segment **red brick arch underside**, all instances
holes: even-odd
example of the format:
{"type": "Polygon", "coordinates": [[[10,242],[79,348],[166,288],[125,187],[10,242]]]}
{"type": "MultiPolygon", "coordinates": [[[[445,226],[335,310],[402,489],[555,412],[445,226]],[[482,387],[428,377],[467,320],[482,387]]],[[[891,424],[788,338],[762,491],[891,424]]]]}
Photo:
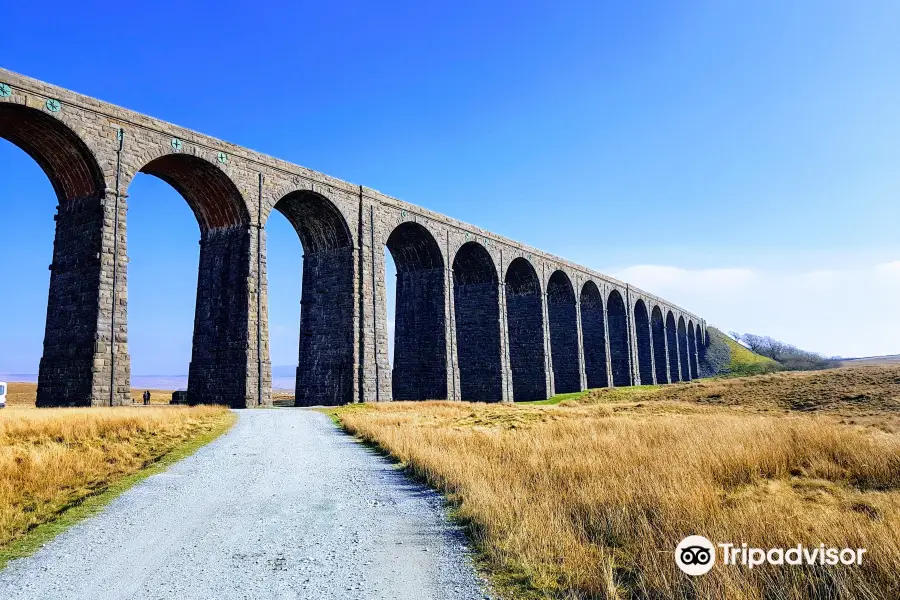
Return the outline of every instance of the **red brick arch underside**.
{"type": "Polygon", "coordinates": [[[10,103],[1,103],[0,108],[0,136],[22,149],[38,163],[50,180],[60,202],[98,196],[106,189],[103,174],[92,152],[76,133],[60,121],[40,110],[10,103]]]}
{"type": "Polygon", "coordinates": [[[243,197],[235,184],[221,169],[207,160],[189,154],[168,154],[153,160],[140,169],[140,172],[152,175],[166,182],[182,195],[194,213],[202,231],[249,224],[250,218],[243,197]]]}

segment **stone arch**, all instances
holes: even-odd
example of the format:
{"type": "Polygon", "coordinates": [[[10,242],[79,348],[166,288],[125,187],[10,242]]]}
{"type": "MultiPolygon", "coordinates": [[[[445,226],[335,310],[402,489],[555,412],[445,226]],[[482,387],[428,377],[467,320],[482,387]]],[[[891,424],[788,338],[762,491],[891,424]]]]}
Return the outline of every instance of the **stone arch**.
{"type": "Polygon", "coordinates": [[[632,385],[631,376],[631,366],[627,311],[626,306],[620,293],[615,289],[610,292],[607,302],[607,314],[610,350],[610,357],[613,386],[627,386],[632,385]]]}
{"type": "Polygon", "coordinates": [[[81,199],[103,197],[106,186],[103,172],[94,154],[77,133],[57,119],[40,110],[16,104],[0,102],[0,136],[20,148],[35,160],[48,177],[60,203],[81,199]]]}
{"type": "MultiPolygon", "coordinates": [[[[95,375],[95,352],[109,359],[109,352],[97,349],[111,339],[110,327],[101,332],[100,293],[103,265],[99,259],[103,246],[104,213],[101,201],[104,197],[106,185],[99,161],[82,138],[62,121],[40,110],[3,101],[0,105],[0,136],[25,152],[38,164],[50,181],[58,202],[42,356],[39,368],[37,406],[88,405],[101,396],[94,388],[100,372],[95,375]]],[[[110,374],[102,374],[108,390],[110,374]]],[[[122,402],[123,395],[113,403],[122,402]]]]}
{"type": "Polygon", "coordinates": [[[200,252],[192,352],[188,378],[188,400],[192,403],[227,403],[234,407],[245,407],[254,403],[258,390],[247,389],[248,366],[252,358],[250,354],[251,249],[253,242],[249,213],[243,196],[231,177],[215,164],[203,158],[190,154],[171,152],[152,159],[136,171],[153,176],[169,184],[183,197],[194,214],[200,229],[200,252]]]}
{"type": "Polygon", "coordinates": [[[498,274],[492,258],[483,245],[470,240],[462,245],[457,252],[453,261],[454,307],[456,334],[456,348],[459,371],[461,399],[473,401],[498,401],[502,399],[501,336],[498,274]]]}
{"type": "Polygon", "coordinates": [[[403,222],[392,231],[386,242],[397,269],[396,306],[394,329],[394,356],[392,376],[392,395],[395,400],[447,399],[447,367],[444,260],[436,240],[423,225],[413,222],[403,222]]]}
{"type": "Polygon", "coordinates": [[[659,306],[656,304],[651,312],[651,330],[653,345],[656,380],[657,384],[664,384],[669,383],[666,356],[666,348],[665,325],[663,319],[662,312],[659,306]]]}
{"type": "MultiPolygon", "coordinates": [[[[696,334],[695,332],[695,337],[697,344],[698,356],[698,360],[702,362],[705,357],[706,343],[704,337],[704,333],[699,323],[695,325],[696,334]]],[[[699,370],[699,364],[698,366],[698,372],[699,370]]]]}
{"type": "Polygon", "coordinates": [[[251,222],[245,201],[239,189],[228,175],[214,163],[194,155],[181,153],[168,153],[151,160],[140,168],[139,172],[155,176],[172,186],[186,201],[194,213],[202,232],[230,227],[247,226],[251,222]]]}
{"type": "Polygon", "coordinates": [[[650,323],[646,305],[642,299],[638,299],[635,303],[634,312],[634,316],[636,335],[638,370],[641,385],[648,385],[653,383],[653,362],[650,323]]]}
{"type": "Polygon", "coordinates": [[[692,379],[698,378],[699,374],[697,358],[697,350],[695,330],[693,322],[690,319],[687,324],[688,351],[690,372],[692,379]]]}
{"type": "Polygon", "coordinates": [[[556,270],[550,276],[547,287],[548,321],[550,333],[551,357],[556,393],[567,393],[581,390],[578,344],[576,299],[573,286],[567,274],[561,270],[556,270]]]}
{"type": "Polygon", "coordinates": [[[339,405],[353,402],[354,333],[353,329],[354,287],[353,240],[349,227],[339,209],[326,196],[307,190],[297,190],[286,195],[276,202],[274,209],[284,215],[297,233],[304,250],[303,261],[299,348],[295,387],[295,402],[297,406],[327,405],[339,405]]]}
{"type": "Polygon", "coordinates": [[[666,323],[666,335],[669,363],[670,381],[671,383],[682,381],[680,366],[677,330],[676,322],[672,310],[667,312],[666,323]]]}
{"type": "Polygon", "coordinates": [[[585,369],[588,388],[595,388],[608,387],[609,383],[606,356],[606,336],[604,319],[603,300],[597,285],[592,281],[588,281],[583,285],[580,295],[581,316],[582,324],[582,341],[584,350],[585,369]]]}
{"type": "Polygon", "coordinates": [[[689,356],[688,339],[686,329],[685,321],[683,316],[679,316],[677,324],[677,332],[679,356],[679,362],[682,381],[691,381],[691,374],[689,356]]]}
{"type": "Polygon", "coordinates": [[[513,260],[507,269],[504,280],[505,288],[508,330],[508,340],[514,399],[518,401],[538,400],[547,398],[546,369],[546,360],[544,340],[543,310],[540,281],[534,268],[528,260],[520,257],[513,260]]]}

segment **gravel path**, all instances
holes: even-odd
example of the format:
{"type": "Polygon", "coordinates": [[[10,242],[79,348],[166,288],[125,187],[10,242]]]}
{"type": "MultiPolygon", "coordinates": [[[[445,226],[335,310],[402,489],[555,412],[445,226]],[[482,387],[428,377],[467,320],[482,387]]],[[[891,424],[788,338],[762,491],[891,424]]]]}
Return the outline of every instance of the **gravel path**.
{"type": "Polygon", "coordinates": [[[391,599],[486,598],[469,558],[463,534],[448,522],[441,497],[411,481],[385,460],[342,433],[322,413],[298,409],[240,411],[239,421],[227,434],[160,474],[150,477],[115,500],[102,513],[73,527],[31,557],[14,561],[0,574],[0,599],[164,600],[225,599],[391,599]]]}

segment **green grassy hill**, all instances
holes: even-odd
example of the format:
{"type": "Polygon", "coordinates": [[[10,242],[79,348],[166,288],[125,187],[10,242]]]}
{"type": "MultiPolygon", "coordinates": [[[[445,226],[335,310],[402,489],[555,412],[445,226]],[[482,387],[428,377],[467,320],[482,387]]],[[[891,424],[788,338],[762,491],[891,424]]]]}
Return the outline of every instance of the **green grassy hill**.
{"type": "Polygon", "coordinates": [[[777,362],[767,357],[762,356],[751,351],[724,333],[712,327],[708,327],[709,345],[700,366],[701,377],[707,377],[719,375],[725,375],[740,376],[762,374],[781,370],[782,366],[777,362]]]}

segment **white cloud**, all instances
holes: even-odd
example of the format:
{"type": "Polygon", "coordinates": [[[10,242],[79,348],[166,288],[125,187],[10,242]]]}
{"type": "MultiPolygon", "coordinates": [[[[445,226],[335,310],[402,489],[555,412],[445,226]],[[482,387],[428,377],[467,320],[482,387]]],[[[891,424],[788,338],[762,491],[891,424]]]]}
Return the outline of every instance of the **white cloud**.
{"type": "Polygon", "coordinates": [[[637,265],[612,273],[615,277],[654,293],[660,289],[675,289],[684,288],[694,290],[703,290],[705,294],[720,295],[731,295],[738,291],[750,288],[758,278],[759,274],[751,269],[739,268],[724,268],[693,270],[688,270],[676,267],[651,265],[637,265]]]}
{"type": "Polygon", "coordinates": [[[670,266],[640,265],[609,271],[611,275],[672,301],[705,318],[707,322],[722,329],[770,335],[801,347],[829,355],[856,356],[900,353],[900,311],[891,310],[900,295],[900,260],[876,265],[844,270],[833,269],[769,271],[745,268],[685,269],[670,266]]]}
{"type": "Polygon", "coordinates": [[[887,280],[896,279],[900,279],[900,260],[879,264],[874,267],[875,272],[881,277],[887,280]]]}

